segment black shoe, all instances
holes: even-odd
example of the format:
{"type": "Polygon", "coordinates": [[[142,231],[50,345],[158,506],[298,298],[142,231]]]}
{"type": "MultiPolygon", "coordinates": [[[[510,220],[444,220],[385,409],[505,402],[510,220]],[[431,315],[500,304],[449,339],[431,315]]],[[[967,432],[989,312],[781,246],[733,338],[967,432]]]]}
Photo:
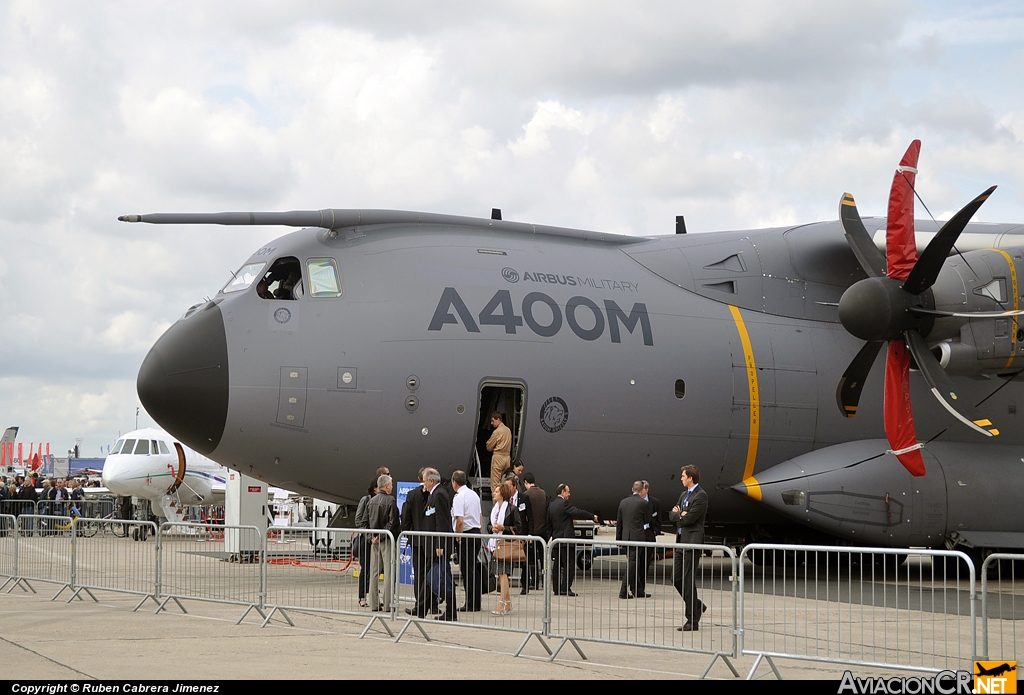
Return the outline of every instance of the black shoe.
{"type": "Polygon", "coordinates": [[[685,632],[698,631],[700,626],[697,624],[691,624],[690,622],[686,622],[682,627],[677,628],[676,627],[677,631],[685,632]]]}
{"type": "Polygon", "coordinates": [[[450,615],[446,614],[442,614],[434,617],[435,620],[440,621],[457,621],[457,616],[454,614],[450,615]]]}
{"type": "Polygon", "coordinates": [[[653,596],[649,593],[644,593],[639,595],[640,598],[650,598],[653,596]]]}
{"type": "MultiPolygon", "coordinates": [[[[414,610],[410,608],[405,608],[407,609],[404,609],[406,614],[410,615],[414,615],[415,613],[415,611],[414,610]]],[[[417,617],[421,617],[423,616],[419,616],[417,617]]]]}
{"type": "Polygon", "coordinates": [[[529,590],[525,587],[521,589],[520,594],[521,595],[527,595],[529,592],[529,590]]]}
{"type": "Polygon", "coordinates": [[[620,594],[617,598],[624,600],[634,599],[635,597],[632,595],[624,595],[620,594]]]}
{"type": "Polygon", "coordinates": [[[570,590],[571,591],[563,591],[557,592],[554,594],[560,596],[575,597],[579,595],[575,593],[570,590]]]}
{"type": "Polygon", "coordinates": [[[472,607],[464,605],[458,608],[458,612],[480,612],[482,608],[478,607],[472,607]]]}

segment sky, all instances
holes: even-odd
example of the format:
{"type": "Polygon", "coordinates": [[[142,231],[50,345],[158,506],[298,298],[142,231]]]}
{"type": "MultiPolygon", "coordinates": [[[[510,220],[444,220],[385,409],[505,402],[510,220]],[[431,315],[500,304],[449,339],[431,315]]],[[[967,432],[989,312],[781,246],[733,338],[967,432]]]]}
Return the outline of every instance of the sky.
{"type": "MultiPolygon", "coordinates": [[[[671,234],[681,213],[691,233],[835,220],[841,194],[853,192],[863,215],[883,215],[893,168],[912,139],[923,140],[917,189],[937,219],[946,218],[991,184],[1000,187],[974,219],[1024,223],[1024,5],[1008,2],[809,1],[751,2],[429,2],[81,2],[0,0],[0,427],[19,425],[21,442],[49,442],[59,456],[81,439],[81,453],[92,456],[136,424],[138,369],[150,346],[190,305],[215,294],[253,251],[287,230],[279,228],[155,227],[118,223],[117,215],[148,212],[359,208],[391,208],[487,217],[492,207],[502,208],[504,219],[640,235],[671,234]]],[[[153,424],[142,410],[138,426],[153,424]]]]}

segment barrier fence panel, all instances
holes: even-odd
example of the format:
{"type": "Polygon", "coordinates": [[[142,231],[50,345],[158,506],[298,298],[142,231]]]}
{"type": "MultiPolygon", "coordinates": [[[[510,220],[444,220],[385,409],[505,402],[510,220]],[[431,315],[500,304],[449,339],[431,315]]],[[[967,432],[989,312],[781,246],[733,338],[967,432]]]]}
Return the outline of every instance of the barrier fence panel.
{"type": "Polygon", "coordinates": [[[954,669],[971,670],[975,652],[975,568],[965,554],[952,551],[752,544],[745,547],[740,555],[740,625],[742,653],[758,657],[749,675],[753,675],[764,657],[779,676],[773,657],[780,657],[927,672],[954,669]]]}
{"type": "Polygon", "coordinates": [[[32,581],[60,583],[61,588],[53,598],[60,595],[63,590],[71,585],[74,559],[71,534],[72,522],[71,517],[46,516],[23,514],[18,517],[18,533],[19,537],[17,541],[18,577],[30,586],[32,581]]]}
{"type": "Polygon", "coordinates": [[[136,594],[155,598],[157,577],[157,536],[155,523],[145,522],[78,518],[74,520],[75,533],[73,539],[75,558],[75,571],[73,579],[74,593],[68,602],[84,592],[96,599],[91,590],[95,589],[136,594]]]}
{"type": "Polygon", "coordinates": [[[558,539],[551,542],[551,602],[549,635],[562,638],[560,648],[569,642],[583,655],[576,640],[596,641],[699,652],[712,655],[703,675],[707,674],[714,662],[721,657],[737,677],[730,659],[738,655],[738,643],[735,636],[737,558],[732,548],[717,545],[640,543],[609,540],[572,540],[558,539]]]}
{"type": "Polygon", "coordinates": [[[22,514],[35,514],[35,501],[31,500],[11,499],[0,500],[0,514],[19,516],[22,514]]]}
{"type": "Polygon", "coordinates": [[[981,569],[981,656],[987,660],[1017,660],[1019,654],[1024,656],[1024,587],[1016,584],[1017,575],[1024,577],[1024,554],[990,554],[985,560],[981,569]],[[1018,652],[1018,645],[1023,650],[1018,652]]]}
{"type": "Polygon", "coordinates": [[[542,637],[545,629],[546,603],[544,591],[529,588],[531,575],[535,588],[543,579],[546,542],[540,537],[478,534],[434,533],[407,531],[400,534],[398,549],[397,617],[407,621],[396,641],[414,624],[426,639],[430,639],[426,629],[428,623],[440,620],[448,624],[527,634],[515,654],[519,655],[532,637],[536,636],[546,651],[551,653],[542,637]],[[508,587],[507,599],[502,596],[502,582],[508,587]]]}
{"type": "MultiPolygon", "coordinates": [[[[370,539],[379,533],[363,529],[287,528],[272,528],[268,536],[265,560],[266,606],[270,609],[264,622],[265,626],[276,611],[280,613],[291,623],[287,610],[297,610],[336,613],[367,616],[374,623],[370,603],[366,598],[369,591],[370,539]]],[[[386,572],[388,577],[393,576],[393,559],[389,556],[386,572]]],[[[384,613],[390,617],[391,612],[388,608],[384,613]]],[[[378,574],[378,586],[383,587],[378,574]]]]}
{"type": "Polygon", "coordinates": [[[75,517],[80,516],[90,518],[101,518],[113,515],[115,507],[114,501],[110,499],[82,499],[78,500],[40,500],[35,503],[35,515],[50,515],[75,517]]]}
{"type": "Polygon", "coordinates": [[[7,587],[17,575],[17,544],[16,519],[13,515],[5,514],[0,514],[0,579],[4,580],[0,586],[0,590],[7,587]]]}
{"type": "Polygon", "coordinates": [[[177,522],[166,522],[159,528],[158,586],[157,593],[161,602],[156,612],[163,610],[172,599],[184,613],[183,599],[244,605],[247,609],[238,620],[239,624],[252,609],[266,617],[262,609],[262,572],[266,538],[259,528],[252,526],[231,526],[177,522]]]}

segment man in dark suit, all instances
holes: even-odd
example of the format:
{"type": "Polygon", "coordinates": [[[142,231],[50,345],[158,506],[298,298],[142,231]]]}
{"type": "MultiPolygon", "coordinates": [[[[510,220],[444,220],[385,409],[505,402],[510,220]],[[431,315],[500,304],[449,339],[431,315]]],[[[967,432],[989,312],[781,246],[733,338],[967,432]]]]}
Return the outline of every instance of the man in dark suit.
{"type": "MultiPolygon", "coordinates": [[[[588,511],[577,508],[569,503],[570,491],[568,484],[561,483],[556,487],[556,496],[551,502],[548,509],[548,520],[551,532],[551,539],[575,539],[573,519],[592,519],[596,524],[599,520],[597,516],[588,511]]],[[[554,595],[577,596],[571,590],[575,577],[576,565],[575,561],[576,545],[569,543],[555,547],[552,551],[552,587],[554,595]]]]}
{"type": "MultiPolygon", "coordinates": [[[[646,532],[649,516],[649,505],[643,498],[643,481],[635,481],[632,487],[632,494],[621,501],[618,508],[616,528],[616,540],[643,542],[647,540],[646,532]]],[[[645,548],[636,546],[627,546],[627,570],[620,587],[619,599],[629,599],[646,596],[646,557],[645,548]]]]}
{"type": "MultiPolygon", "coordinates": [[[[408,614],[423,618],[428,611],[436,610],[436,604],[426,584],[426,575],[433,563],[431,559],[434,554],[428,538],[421,536],[409,536],[411,550],[414,580],[415,607],[404,610],[408,614]]],[[[421,468],[418,475],[420,486],[408,492],[401,514],[401,531],[433,531],[432,524],[428,526],[426,515],[428,493],[423,485],[425,468],[421,468]]]]}
{"type": "MultiPolygon", "coordinates": [[[[427,575],[436,571],[432,588],[428,578],[427,589],[433,594],[435,603],[444,601],[444,613],[438,616],[436,620],[457,621],[457,613],[453,582],[449,559],[455,547],[454,538],[448,537],[434,537],[429,540],[427,554],[427,575]]],[[[451,505],[451,496],[440,482],[440,475],[436,469],[426,468],[423,475],[425,488],[428,494],[426,510],[425,509],[426,530],[439,534],[452,532],[451,505]]]]}
{"type": "MultiPolygon", "coordinates": [[[[649,481],[643,480],[644,488],[642,495],[647,500],[649,507],[649,513],[648,526],[645,531],[646,540],[650,543],[656,543],[658,538],[662,532],[660,501],[650,494],[650,490],[649,481]]],[[[654,547],[645,548],[646,556],[645,567],[649,570],[652,563],[656,558],[657,553],[654,547]]]]}
{"type": "MultiPolygon", "coordinates": [[[[699,486],[699,469],[695,466],[689,465],[682,468],[681,479],[686,489],[670,513],[670,520],[676,523],[676,542],[697,544],[704,543],[704,523],[708,508],[708,496],[699,486]]],[[[696,584],[696,574],[702,550],[677,550],[674,557],[674,584],[684,601],[686,622],[678,630],[685,632],[698,630],[701,617],[706,610],[706,605],[699,600],[696,584]]]]}

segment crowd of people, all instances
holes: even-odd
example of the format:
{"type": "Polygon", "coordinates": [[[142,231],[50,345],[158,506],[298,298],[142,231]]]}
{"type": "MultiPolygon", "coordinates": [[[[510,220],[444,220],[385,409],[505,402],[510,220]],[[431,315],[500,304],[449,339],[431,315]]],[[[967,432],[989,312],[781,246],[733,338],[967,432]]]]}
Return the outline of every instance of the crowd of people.
{"type": "MultiPolygon", "coordinates": [[[[574,520],[600,521],[596,514],[570,504],[570,485],[561,482],[550,499],[521,461],[514,461],[499,480],[492,479],[490,516],[484,520],[480,495],[469,486],[466,471],[455,470],[446,484],[436,468],[424,467],[419,470],[419,486],[409,491],[401,511],[394,497],[394,483],[388,467],[380,467],[356,511],[356,526],[361,529],[387,531],[391,535],[367,533],[356,536],[354,551],[360,562],[359,603],[373,611],[390,611],[393,598],[392,542],[403,532],[423,532],[408,535],[413,568],[414,605],[404,611],[421,619],[433,613],[436,620],[456,621],[460,612],[482,612],[482,594],[497,592],[494,616],[505,616],[513,611],[510,576],[519,576],[520,595],[542,587],[544,562],[541,542],[518,537],[531,536],[546,539],[576,539],[574,520]],[[458,602],[451,560],[458,561],[464,600],[458,602]],[[493,535],[485,544],[479,536],[485,533],[493,535]]],[[[651,496],[647,481],[635,482],[630,496],[621,503],[616,526],[616,540],[653,542],[662,531],[660,502],[651,496]]],[[[698,488],[699,472],[694,465],[682,469],[683,494],[667,516],[676,528],[676,543],[702,543],[708,496],[698,488]]],[[[695,632],[707,607],[698,598],[696,580],[700,551],[687,551],[674,554],[673,584],[685,603],[686,622],[676,629],[695,632]]],[[[618,595],[620,599],[647,598],[646,575],[654,556],[650,548],[627,546],[627,571],[618,595]]],[[[572,589],[576,572],[576,545],[569,543],[555,544],[551,558],[551,589],[554,596],[576,596],[572,589]]]]}

